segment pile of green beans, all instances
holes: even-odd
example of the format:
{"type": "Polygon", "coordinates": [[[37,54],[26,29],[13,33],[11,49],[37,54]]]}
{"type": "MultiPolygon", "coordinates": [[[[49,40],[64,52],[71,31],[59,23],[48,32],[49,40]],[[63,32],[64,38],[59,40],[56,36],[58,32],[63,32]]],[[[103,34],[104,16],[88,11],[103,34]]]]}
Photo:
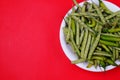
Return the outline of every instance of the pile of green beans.
{"type": "Polygon", "coordinates": [[[107,8],[105,4],[100,0],[97,1],[99,1],[99,5],[98,5],[93,2],[92,3],[85,1],[82,7],[76,2],[78,1],[74,0],[73,1],[76,6],[72,8],[72,12],[67,15],[64,20],[65,22],[65,27],[63,27],[63,30],[65,38],[67,44],[71,46],[72,50],[75,52],[78,57],[78,59],[74,61],[70,62],[73,64],[77,64],[83,62],[88,62],[88,66],[85,67],[90,68],[91,66],[95,66],[96,69],[97,67],[98,66],[103,67],[105,70],[106,66],[110,66],[109,65],[117,66],[117,63],[116,65],[115,61],[120,59],[120,21],[120,11],[114,12],[113,12],[107,8]]]}

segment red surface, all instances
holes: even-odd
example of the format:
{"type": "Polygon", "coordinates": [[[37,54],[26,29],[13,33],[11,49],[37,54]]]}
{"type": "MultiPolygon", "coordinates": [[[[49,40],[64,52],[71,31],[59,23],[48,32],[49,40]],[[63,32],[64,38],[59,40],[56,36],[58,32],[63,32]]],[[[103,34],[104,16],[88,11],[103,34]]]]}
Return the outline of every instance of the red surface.
{"type": "MultiPolygon", "coordinates": [[[[60,45],[59,36],[59,31],[61,22],[63,18],[63,17],[66,13],[73,5],[72,0],[0,0],[0,80],[114,80],[119,79],[120,73],[120,69],[119,67],[104,73],[96,73],[83,70],[71,64],[67,57],[64,54],[60,45]]],[[[119,6],[120,6],[120,4],[119,0],[108,0],[119,6]]],[[[83,0],[78,0],[79,3],[83,0]]]]}

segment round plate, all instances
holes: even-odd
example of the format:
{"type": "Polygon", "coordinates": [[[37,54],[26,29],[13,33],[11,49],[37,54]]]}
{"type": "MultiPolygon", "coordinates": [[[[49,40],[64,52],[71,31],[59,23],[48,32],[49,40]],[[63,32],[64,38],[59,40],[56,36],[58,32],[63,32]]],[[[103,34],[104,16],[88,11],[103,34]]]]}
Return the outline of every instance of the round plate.
{"type": "MultiPolygon", "coordinates": [[[[68,58],[70,61],[77,60],[77,55],[75,55],[75,54],[71,48],[70,45],[66,44],[65,38],[63,33],[63,29],[62,29],[65,25],[64,19],[63,19],[60,27],[60,42],[63,50],[65,54],[68,58]]],[[[86,68],[86,67],[88,63],[86,62],[82,63],[76,64],[79,68],[81,68],[85,70],[96,72],[102,72],[105,70],[101,67],[97,67],[96,69],[93,65],[91,68],[86,68]]],[[[114,4],[110,2],[106,1],[103,1],[106,6],[111,10],[115,12],[116,11],[120,10],[120,8],[114,4]]],[[[116,67],[111,65],[106,67],[106,71],[110,70],[116,67]]],[[[70,14],[72,10],[71,8],[65,16],[64,18],[68,15],[69,12],[70,14]]],[[[78,5],[82,6],[84,2],[82,2],[78,5]]],[[[117,64],[120,64],[120,61],[116,61],[117,64]]],[[[98,3],[99,2],[96,0],[93,0],[98,2],[95,2],[97,5],[98,3]]],[[[92,2],[90,1],[89,1],[87,2],[92,2]]]]}

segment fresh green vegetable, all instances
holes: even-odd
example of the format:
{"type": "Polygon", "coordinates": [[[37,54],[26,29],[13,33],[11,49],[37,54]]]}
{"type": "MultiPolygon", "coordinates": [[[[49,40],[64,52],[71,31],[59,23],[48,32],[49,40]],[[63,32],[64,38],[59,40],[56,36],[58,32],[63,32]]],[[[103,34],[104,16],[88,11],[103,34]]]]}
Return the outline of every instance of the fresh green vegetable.
{"type": "Polygon", "coordinates": [[[100,18],[103,23],[104,25],[105,23],[106,22],[104,17],[97,5],[94,3],[93,2],[93,6],[96,10],[100,18]]]}
{"type": "Polygon", "coordinates": [[[91,38],[91,34],[88,34],[88,40],[85,48],[84,57],[82,58],[87,59],[87,56],[90,48],[91,38]]]}
{"type": "Polygon", "coordinates": [[[108,9],[106,5],[104,4],[102,0],[99,0],[99,4],[101,8],[102,6],[102,8],[106,13],[110,14],[114,13],[112,11],[108,9]]]}
{"type": "Polygon", "coordinates": [[[98,34],[97,37],[96,37],[94,42],[90,49],[89,56],[88,54],[88,59],[91,59],[92,55],[95,50],[95,49],[97,46],[100,39],[100,34],[98,34]]]}
{"type": "Polygon", "coordinates": [[[75,60],[70,63],[75,64],[81,63],[85,61],[85,59],[77,59],[79,60],[75,60]]]}
{"type": "Polygon", "coordinates": [[[94,2],[90,3],[86,1],[84,2],[82,6],[80,6],[76,0],[73,0],[73,1],[76,6],[77,7],[73,7],[72,10],[64,19],[65,24],[63,28],[63,31],[66,43],[71,46],[71,48],[74,52],[78,59],[70,62],[73,64],[77,64],[81,63],[86,62],[88,63],[87,68],[91,68],[93,65],[96,69],[99,66],[104,68],[105,71],[106,67],[110,65],[116,66],[118,65],[114,62],[119,59],[120,59],[120,11],[112,12],[104,3],[104,1],[100,0],[99,1],[99,5],[95,4],[94,2]]]}
{"type": "Polygon", "coordinates": [[[103,51],[98,51],[93,53],[95,54],[93,55],[103,56],[112,57],[112,55],[107,52],[103,51]]]}
{"type": "Polygon", "coordinates": [[[85,35],[82,43],[81,50],[81,58],[84,58],[85,49],[87,41],[88,35],[88,30],[86,28],[85,33],[85,35]]]}
{"type": "Polygon", "coordinates": [[[100,43],[106,45],[110,46],[119,47],[119,44],[112,42],[101,40],[100,39],[100,43]]]}

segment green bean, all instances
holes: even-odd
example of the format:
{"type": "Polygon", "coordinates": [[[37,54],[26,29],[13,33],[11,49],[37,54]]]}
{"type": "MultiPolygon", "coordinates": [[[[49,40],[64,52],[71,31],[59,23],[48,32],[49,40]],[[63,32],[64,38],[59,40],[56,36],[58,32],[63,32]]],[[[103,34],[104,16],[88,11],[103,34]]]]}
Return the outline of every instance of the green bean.
{"type": "Polygon", "coordinates": [[[76,27],[75,22],[72,18],[71,21],[71,28],[73,32],[73,35],[75,35],[76,31],[75,32],[76,28],[75,25],[76,27]]]}
{"type": "Polygon", "coordinates": [[[101,35],[111,37],[116,37],[120,38],[120,36],[118,35],[113,34],[109,33],[101,33],[101,35]]]}
{"type": "Polygon", "coordinates": [[[116,59],[120,58],[119,57],[119,51],[116,49],[115,53],[116,51],[116,59]]]}
{"type": "Polygon", "coordinates": [[[92,16],[86,16],[84,17],[90,18],[96,21],[98,24],[103,25],[103,23],[99,21],[99,20],[92,16]]]}
{"type": "Polygon", "coordinates": [[[69,18],[67,17],[64,18],[64,19],[66,26],[67,28],[69,23],[69,18]]]}
{"type": "Polygon", "coordinates": [[[81,10],[78,6],[75,11],[75,13],[80,13],[81,11],[81,10]]]}
{"type": "Polygon", "coordinates": [[[88,57],[88,59],[91,59],[93,53],[98,44],[100,38],[100,34],[99,33],[95,39],[95,43],[94,41],[93,46],[91,46],[90,51],[88,57]]]}
{"type": "Polygon", "coordinates": [[[71,18],[69,18],[69,22],[68,26],[69,30],[66,37],[66,41],[68,41],[70,39],[70,35],[71,25],[71,18]]]}
{"type": "Polygon", "coordinates": [[[107,52],[102,51],[99,51],[92,53],[97,56],[97,55],[100,56],[112,57],[112,55],[107,52]]]}
{"type": "Polygon", "coordinates": [[[88,9],[90,8],[88,8],[90,4],[89,2],[85,1],[83,5],[85,5],[85,11],[88,12],[88,9]]]}
{"type": "Polygon", "coordinates": [[[89,16],[92,16],[97,17],[98,15],[94,13],[90,13],[83,12],[79,13],[72,13],[69,15],[76,16],[87,16],[85,17],[89,16]]]}
{"type": "Polygon", "coordinates": [[[96,50],[97,49],[96,51],[100,50],[101,52],[102,48],[97,46],[96,50]]]}
{"type": "Polygon", "coordinates": [[[92,4],[90,3],[89,5],[88,12],[91,12],[92,8],[92,4]]]}
{"type": "MultiPolygon", "coordinates": [[[[81,9],[81,12],[85,13],[85,6],[84,3],[81,9]]],[[[84,24],[85,18],[84,20],[84,16],[81,16],[81,20],[84,24]]],[[[81,25],[81,29],[82,31],[84,26],[82,25],[81,25]]]]}
{"type": "Polygon", "coordinates": [[[113,28],[112,26],[112,29],[116,27],[118,22],[118,18],[116,19],[115,20],[112,24],[113,28]]]}
{"type": "Polygon", "coordinates": [[[102,10],[103,8],[105,12],[109,14],[112,14],[113,12],[107,8],[107,6],[101,1],[103,0],[99,0],[99,4],[102,8],[102,10]]]}
{"type": "Polygon", "coordinates": [[[79,42],[79,46],[80,46],[83,40],[84,34],[84,29],[81,33],[80,39],[79,42]]]}
{"type": "Polygon", "coordinates": [[[95,68],[97,68],[98,64],[97,60],[94,60],[95,65],[94,63],[95,68]]]}
{"type": "Polygon", "coordinates": [[[81,8],[79,4],[78,4],[76,0],[73,0],[74,4],[79,8],[80,11],[81,9],[81,8]]]}
{"type": "Polygon", "coordinates": [[[94,63],[94,61],[92,60],[88,60],[88,63],[87,68],[93,67],[92,66],[94,63]]]}
{"type": "Polygon", "coordinates": [[[101,35],[101,39],[103,40],[112,41],[120,41],[120,37],[116,37],[110,36],[101,35]]]}
{"type": "Polygon", "coordinates": [[[84,59],[86,59],[89,51],[91,40],[91,34],[88,34],[88,39],[87,43],[84,54],[84,59]]]}
{"type": "Polygon", "coordinates": [[[67,29],[69,28],[63,27],[63,32],[65,36],[66,37],[69,30],[67,29]]]}
{"type": "Polygon", "coordinates": [[[94,64],[94,61],[92,60],[88,60],[88,63],[93,64],[94,64]]]}
{"type": "Polygon", "coordinates": [[[95,40],[95,36],[92,36],[91,43],[92,46],[93,44],[93,43],[95,40]]]}
{"type": "Polygon", "coordinates": [[[102,32],[102,27],[103,26],[99,25],[98,30],[98,32],[102,32]]]}
{"type": "Polygon", "coordinates": [[[104,61],[106,58],[102,56],[93,56],[92,59],[95,60],[93,59],[98,60],[104,61]]]}
{"type": "Polygon", "coordinates": [[[85,59],[77,59],[79,60],[75,60],[70,63],[75,64],[81,63],[85,61],[85,59]]]}
{"type": "Polygon", "coordinates": [[[95,31],[97,32],[99,27],[98,22],[95,27],[95,31]]]}
{"type": "Polygon", "coordinates": [[[106,51],[110,53],[110,51],[108,47],[106,45],[102,44],[101,45],[105,50],[106,51]]]}
{"type": "Polygon", "coordinates": [[[85,6],[84,3],[81,9],[81,12],[85,12],[85,6]]]}
{"type": "Polygon", "coordinates": [[[76,43],[78,47],[79,45],[79,35],[80,31],[79,33],[80,27],[79,29],[79,24],[80,23],[76,22],[76,43]]]}
{"type": "Polygon", "coordinates": [[[114,33],[115,32],[120,32],[120,28],[115,28],[113,29],[108,29],[108,32],[114,33]]]}
{"type": "Polygon", "coordinates": [[[110,19],[119,14],[120,14],[120,11],[118,11],[104,18],[107,20],[110,19]]]}
{"type": "Polygon", "coordinates": [[[116,51],[113,47],[113,55],[112,60],[115,61],[116,55],[116,51]]]}
{"type": "Polygon", "coordinates": [[[119,37],[120,36],[120,32],[118,32],[119,37]]]}
{"type": "Polygon", "coordinates": [[[100,43],[103,44],[110,46],[118,47],[120,45],[113,42],[106,41],[102,40],[100,40],[100,43]]]}
{"type": "Polygon", "coordinates": [[[71,14],[74,13],[75,13],[75,8],[73,6],[71,14]]]}
{"type": "Polygon", "coordinates": [[[100,13],[104,12],[103,8],[101,7],[99,7],[99,10],[102,12],[100,13]]]}
{"type": "Polygon", "coordinates": [[[71,41],[75,49],[76,53],[80,56],[81,54],[78,48],[73,39],[73,32],[71,30],[70,34],[71,32],[71,38],[70,36],[71,40],[71,41]]]}
{"type": "Polygon", "coordinates": [[[87,41],[88,37],[88,30],[86,29],[85,31],[85,35],[82,43],[81,52],[81,57],[84,58],[84,54],[87,41]]]}
{"type": "Polygon", "coordinates": [[[120,48],[116,47],[112,47],[115,49],[120,51],[120,48]]]}
{"type": "Polygon", "coordinates": [[[96,11],[93,7],[89,12],[94,13],[96,11]]]}
{"type": "Polygon", "coordinates": [[[93,2],[93,6],[96,10],[100,18],[104,25],[106,22],[104,18],[97,5],[93,2]]]}
{"type": "Polygon", "coordinates": [[[88,63],[87,68],[91,68],[93,65],[94,64],[88,63]]]}
{"type": "Polygon", "coordinates": [[[89,30],[90,32],[95,33],[90,27],[89,27],[78,18],[74,16],[71,17],[80,23],[78,24],[82,24],[80,25],[82,26],[89,30]]]}
{"type": "Polygon", "coordinates": [[[107,59],[104,61],[110,64],[110,65],[117,66],[117,64],[113,61],[111,59],[107,59]]]}
{"type": "Polygon", "coordinates": [[[111,52],[113,49],[113,47],[109,46],[108,47],[110,50],[111,52]]]}

